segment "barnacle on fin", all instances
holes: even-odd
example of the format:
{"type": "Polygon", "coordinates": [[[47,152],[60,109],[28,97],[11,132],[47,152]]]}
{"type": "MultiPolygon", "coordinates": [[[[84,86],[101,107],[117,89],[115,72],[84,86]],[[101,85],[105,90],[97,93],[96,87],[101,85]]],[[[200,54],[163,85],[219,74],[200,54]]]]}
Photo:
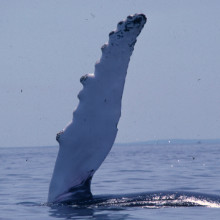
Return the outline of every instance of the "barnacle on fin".
{"type": "Polygon", "coordinates": [[[56,136],[56,140],[57,140],[59,144],[60,140],[60,137],[64,131],[63,130],[59,132],[58,132],[56,136]]]}
{"type": "Polygon", "coordinates": [[[83,84],[86,80],[88,77],[88,75],[85,75],[80,78],[80,82],[83,84]]]}
{"type": "Polygon", "coordinates": [[[114,35],[114,31],[111,31],[109,34],[110,37],[113,33],[114,35]]]}

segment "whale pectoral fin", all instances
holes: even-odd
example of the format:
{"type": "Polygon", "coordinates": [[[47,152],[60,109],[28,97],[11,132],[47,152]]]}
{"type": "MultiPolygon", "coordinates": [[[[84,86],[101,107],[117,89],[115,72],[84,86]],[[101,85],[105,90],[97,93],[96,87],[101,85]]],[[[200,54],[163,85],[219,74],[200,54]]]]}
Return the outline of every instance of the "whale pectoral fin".
{"type": "Polygon", "coordinates": [[[119,23],[116,30],[110,33],[108,43],[102,47],[102,55],[100,59],[96,64],[94,74],[88,74],[80,78],[83,88],[78,95],[79,103],[73,114],[73,119],[62,132],[58,133],[56,138],[60,146],[51,181],[48,196],[48,202],[59,202],[72,201],[82,199],[87,199],[92,197],[90,186],[92,177],[95,172],[100,166],[110,151],[117,135],[117,125],[121,115],[121,102],[128,65],[133,51],[137,36],[139,35],[146,22],[146,17],[142,13],[127,17],[127,19],[119,23]]]}

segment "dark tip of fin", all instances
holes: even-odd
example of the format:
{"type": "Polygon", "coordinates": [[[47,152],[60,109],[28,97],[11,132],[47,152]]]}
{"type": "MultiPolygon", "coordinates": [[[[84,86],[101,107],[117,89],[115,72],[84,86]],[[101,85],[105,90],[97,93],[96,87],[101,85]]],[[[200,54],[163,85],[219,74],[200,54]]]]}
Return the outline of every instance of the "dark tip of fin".
{"type": "Polygon", "coordinates": [[[143,18],[142,17],[139,17],[135,18],[136,19],[132,22],[135,24],[140,24],[141,23],[143,18]]]}
{"type": "Polygon", "coordinates": [[[144,14],[140,14],[140,17],[141,15],[146,22],[147,18],[144,14]]]}

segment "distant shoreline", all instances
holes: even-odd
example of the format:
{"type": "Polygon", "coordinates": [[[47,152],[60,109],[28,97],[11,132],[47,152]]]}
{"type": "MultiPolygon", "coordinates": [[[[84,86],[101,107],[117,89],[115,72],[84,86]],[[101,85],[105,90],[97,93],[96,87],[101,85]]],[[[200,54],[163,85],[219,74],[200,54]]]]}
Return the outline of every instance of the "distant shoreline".
{"type": "MultiPolygon", "coordinates": [[[[158,140],[139,141],[133,142],[117,142],[113,144],[116,146],[135,146],[154,145],[179,145],[198,144],[211,144],[209,145],[216,144],[220,144],[220,139],[160,139],[158,140]]],[[[32,148],[45,147],[51,147],[56,148],[60,146],[56,145],[48,145],[46,146],[0,146],[0,148],[25,148],[34,147],[32,148]]]]}
{"type": "Polygon", "coordinates": [[[178,145],[195,144],[220,144],[220,139],[161,139],[159,140],[154,140],[135,142],[128,142],[122,143],[124,142],[115,143],[116,147],[118,144],[119,146],[126,145],[174,145],[178,144],[178,145]]]}

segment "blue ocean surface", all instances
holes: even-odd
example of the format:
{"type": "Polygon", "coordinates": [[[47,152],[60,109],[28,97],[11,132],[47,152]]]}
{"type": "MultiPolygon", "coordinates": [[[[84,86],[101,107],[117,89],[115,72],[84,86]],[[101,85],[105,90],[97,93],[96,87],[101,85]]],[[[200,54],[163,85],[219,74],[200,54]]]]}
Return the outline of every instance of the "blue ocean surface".
{"type": "Polygon", "coordinates": [[[117,145],[113,146],[112,150],[100,168],[93,177],[92,184],[92,192],[96,199],[92,202],[79,205],[71,204],[67,205],[49,205],[46,203],[49,184],[53,170],[58,150],[58,147],[30,147],[0,148],[0,220],[23,219],[107,219],[185,219],[220,219],[220,144],[206,144],[145,144],[137,145],[133,144],[117,145]]]}

